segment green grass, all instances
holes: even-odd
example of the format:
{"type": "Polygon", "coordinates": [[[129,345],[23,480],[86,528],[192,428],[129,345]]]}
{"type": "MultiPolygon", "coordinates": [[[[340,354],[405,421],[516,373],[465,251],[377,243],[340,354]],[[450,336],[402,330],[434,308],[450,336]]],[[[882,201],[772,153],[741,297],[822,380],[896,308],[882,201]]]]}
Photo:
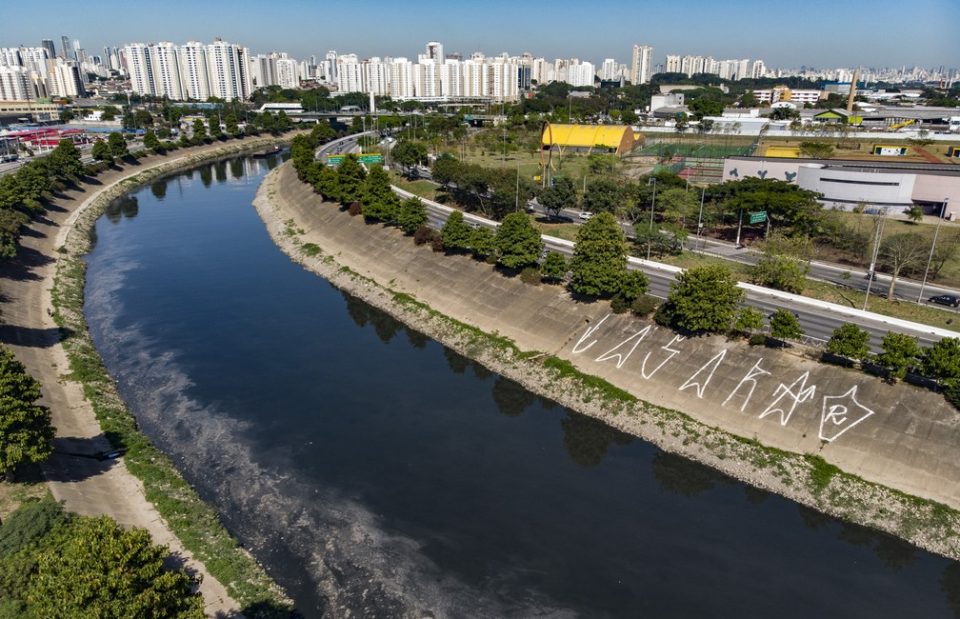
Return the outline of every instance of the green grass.
{"type": "Polygon", "coordinates": [[[840,469],[834,465],[827,462],[821,457],[816,455],[806,454],[804,457],[811,467],[810,472],[810,482],[811,490],[815,496],[819,496],[829,485],[834,478],[841,473],[840,469]]]}
{"type": "Polygon", "coordinates": [[[322,250],[319,246],[313,243],[305,243],[301,248],[302,253],[307,256],[312,257],[316,256],[320,254],[322,250]]]}
{"type": "MultiPolygon", "coordinates": [[[[117,393],[114,381],[108,374],[90,337],[83,312],[83,295],[85,280],[85,264],[80,256],[68,253],[59,259],[53,288],[54,318],[67,337],[62,341],[70,364],[70,377],[79,382],[94,411],[103,432],[114,446],[126,448],[125,463],[128,469],[143,482],[146,496],[187,549],[224,585],[234,600],[248,609],[260,605],[264,612],[248,611],[246,616],[285,617],[288,603],[273,581],[224,527],[216,511],[201,499],[177,471],[172,461],[152,444],[139,430],[135,419],[117,393]]],[[[86,234],[111,198],[104,194],[93,209],[81,217],[70,236],[86,234]]],[[[148,172],[137,177],[145,183],[152,175],[148,172]]]]}
{"type": "Polygon", "coordinates": [[[531,216],[532,223],[541,233],[552,236],[571,241],[576,241],[577,233],[579,225],[571,223],[551,223],[539,220],[536,216],[531,216]]]}
{"type": "Polygon", "coordinates": [[[559,377],[575,379],[589,389],[597,391],[603,399],[610,401],[617,401],[627,403],[635,403],[639,400],[628,392],[599,377],[587,374],[580,371],[569,361],[553,356],[546,356],[543,361],[544,366],[555,371],[559,377]]]}
{"type": "Polygon", "coordinates": [[[397,186],[405,190],[427,199],[435,201],[440,187],[431,181],[422,179],[412,181],[408,180],[397,174],[392,174],[392,183],[397,186]]]}

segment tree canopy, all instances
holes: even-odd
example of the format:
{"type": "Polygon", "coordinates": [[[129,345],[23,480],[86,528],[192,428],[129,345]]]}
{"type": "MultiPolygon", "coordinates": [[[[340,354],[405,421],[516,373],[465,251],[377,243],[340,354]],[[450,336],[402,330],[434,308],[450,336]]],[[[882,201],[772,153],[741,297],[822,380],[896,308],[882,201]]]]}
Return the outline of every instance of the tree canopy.
{"type": "Polygon", "coordinates": [[[54,435],[50,413],[47,408],[36,403],[41,395],[40,384],[26,372],[25,368],[6,347],[0,347],[0,474],[10,476],[17,466],[30,462],[42,462],[52,453],[52,442],[54,435]]]}
{"type": "Polygon", "coordinates": [[[618,293],[626,273],[627,257],[627,247],[622,230],[612,214],[604,212],[593,217],[579,228],[570,267],[571,273],[570,288],[574,293],[596,297],[608,297],[618,293]]]}
{"type": "Polygon", "coordinates": [[[705,332],[720,333],[728,331],[736,314],[738,304],[742,301],[743,293],[732,273],[727,267],[720,265],[709,265],[690,269],[678,275],[677,280],[672,286],[667,302],[660,307],[656,319],[684,332],[701,333],[705,332]]]}
{"type": "Polygon", "coordinates": [[[498,263],[509,269],[520,269],[538,264],[543,248],[543,244],[540,233],[532,224],[529,218],[525,213],[515,212],[505,216],[496,233],[495,244],[499,255],[498,263]]]}

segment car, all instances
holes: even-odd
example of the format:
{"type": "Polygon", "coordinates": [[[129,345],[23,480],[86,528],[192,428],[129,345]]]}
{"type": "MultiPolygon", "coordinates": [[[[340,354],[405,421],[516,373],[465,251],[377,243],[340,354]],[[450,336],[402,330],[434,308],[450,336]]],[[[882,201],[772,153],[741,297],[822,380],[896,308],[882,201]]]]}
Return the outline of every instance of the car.
{"type": "Polygon", "coordinates": [[[928,302],[944,305],[952,307],[960,307],[960,297],[953,295],[939,295],[928,298],[928,302]]]}
{"type": "Polygon", "coordinates": [[[585,211],[583,211],[578,213],[579,220],[580,219],[585,221],[592,218],[594,214],[591,212],[585,211]]]}

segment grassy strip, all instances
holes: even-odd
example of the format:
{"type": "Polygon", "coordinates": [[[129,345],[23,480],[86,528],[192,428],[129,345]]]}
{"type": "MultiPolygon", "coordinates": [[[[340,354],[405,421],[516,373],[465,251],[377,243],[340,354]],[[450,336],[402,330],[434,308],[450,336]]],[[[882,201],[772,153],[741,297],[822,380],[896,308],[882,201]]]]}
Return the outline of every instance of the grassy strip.
{"type": "MultiPolygon", "coordinates": [[[[67,248],[76,240],[76,248],[67,250],[58,261],[53,290],[54,317],[64,336],[63,342],[70,364],[71,378],[79,382],[96,415],[102,430],[114,446],[126,448],[125,462],[128,469],[143,482],[146,495],[186,548],[225,586],[231,597],[239,603],[248,617],[286,617],[291,606],[283,593],[251,555],[240,546],[223,525],[215,509],[203,501],[181,476],[170,459],[159,450],[139,430],[135,419],[120,397],[90,337],[83,310],[86,265],[80,257],[89,250],[88,235],[96,220],[117,192],[109,191],[99,197],[87,212],[83,213],[68,238],[67,248]]],[[[157,169],[146,171],[120,184],[123,191],[171,172],[157,169]]],[[[194,158],[192,162],[215,158],[225,153],[214,151],[194,158]]],[[[249,149],[263,144],[244,145],[249,149]]]]}

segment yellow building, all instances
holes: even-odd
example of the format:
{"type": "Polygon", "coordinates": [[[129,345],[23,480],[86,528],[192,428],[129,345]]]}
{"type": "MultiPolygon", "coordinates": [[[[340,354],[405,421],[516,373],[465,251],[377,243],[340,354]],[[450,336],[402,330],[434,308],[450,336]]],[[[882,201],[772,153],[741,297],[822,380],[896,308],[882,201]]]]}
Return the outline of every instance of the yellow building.
{"type": "Polygon", "coordinates": [[[636,141],[632,128],[625,125],[578,125],[545,123],[541,138],[541,144],[543,148],[552,148],[562,151],[568,149],[607,152],[614,152],[619,155],[630,152],[633,148],[636,141]]]}
{"type": "Polygon", "coordinates": [[[765,156],[769,157],[786,158],[800,158],[800,148],[795,146],[777,145],[771,145],[766,147],[765,156]]]}

